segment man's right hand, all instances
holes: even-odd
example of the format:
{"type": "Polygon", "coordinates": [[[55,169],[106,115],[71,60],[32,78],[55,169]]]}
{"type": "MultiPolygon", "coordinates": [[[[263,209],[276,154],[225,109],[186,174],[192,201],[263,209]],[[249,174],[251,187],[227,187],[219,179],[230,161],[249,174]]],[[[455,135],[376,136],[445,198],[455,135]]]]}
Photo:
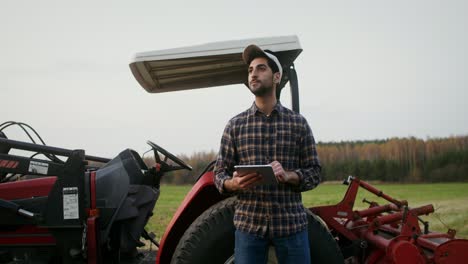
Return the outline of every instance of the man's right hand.
{"type": "Polygon", "coordinates": [[[224,181],[224,189],[230,192],[234,192],[247,189],[251,187],[256,183],[261,180],[262,180],[262,176],[260,174],[256,173],[252,173],[240,175],[237,171],[235,171],[232,178],[224,181]]]}

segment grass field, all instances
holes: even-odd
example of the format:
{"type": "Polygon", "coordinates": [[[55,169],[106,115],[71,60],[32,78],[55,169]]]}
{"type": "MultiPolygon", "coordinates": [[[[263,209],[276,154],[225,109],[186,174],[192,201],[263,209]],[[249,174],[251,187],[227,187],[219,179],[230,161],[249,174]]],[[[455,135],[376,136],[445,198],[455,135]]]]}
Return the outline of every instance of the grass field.
{"type": "MultiPolygon", "coordinates": [[[[468,238],[468,183],[442,183],[440,184],[375,184],[374,186],[389,195],[397,199],[409,201],[409,207],[415,207],[428,204],[433,204],[436,212],[422,218],[430,222],[430,230],[442,232],[446,232],[449,227],[457,230],[457,237],[462,238],[468,238]]],[[[179,205],[191,188],[191,186],[183,186],[163,185],[161,188],[161,194],[154,211],[154,215],[148,224],[147,229],[155,233],[159,240],[164,233],[165,229],[179,205]]],[[[324,184],[311,191],[303,193],[303,202],[306,207],[335,204],[341,200],[347,188],[345,185],[334,183],[324,184]]],[[[356,207],[361,209],[367,207],[365,203],[361,203],[363,198],[384,204],[384,201],[379,199],[372,194],[363,189],[359,191],[356,201],[356,207]]]]}

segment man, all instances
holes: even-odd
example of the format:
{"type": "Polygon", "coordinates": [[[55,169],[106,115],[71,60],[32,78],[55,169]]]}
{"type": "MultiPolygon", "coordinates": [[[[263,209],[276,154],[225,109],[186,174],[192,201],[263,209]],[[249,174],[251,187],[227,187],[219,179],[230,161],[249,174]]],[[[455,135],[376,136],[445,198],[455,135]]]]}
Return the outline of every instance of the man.
{"type": "Polygon", "coordinates": [[[236,228],[235,239],[235,263],[266,263],[269,244],[274,246],[279,263],[310,263],[309,246],[307,227],[307,216],[302,203],[301,192],[315,188],[320,182],[320,165],[316,151],[315,142],[310,128],[304,117],[284,107],[277,99],[276,94],[282,75],[282,67],[276,56],[271,51],[265,51],[254,45],[250,45],[243,51],[243,60],[248,66],[248,85],[256,100],[250,108],[231,119],[226,126],[222,136],[220,149],[215,167],[215,184],[221,194],[236,194],[238,201],[235,211],[234,224],[236,228]],[[271,164],[275,175],[279,182],[279,185],[257,185],[263,176],[255,173],[241,175],[234,170],[234,165],[260,165],[271,164]]]}

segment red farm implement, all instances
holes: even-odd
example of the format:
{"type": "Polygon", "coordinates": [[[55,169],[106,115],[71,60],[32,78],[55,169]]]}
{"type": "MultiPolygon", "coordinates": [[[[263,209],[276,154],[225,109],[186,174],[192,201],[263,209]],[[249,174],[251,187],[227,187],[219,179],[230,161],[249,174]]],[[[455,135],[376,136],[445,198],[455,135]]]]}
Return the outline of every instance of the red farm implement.
{"type": "Polygon", "coordinates": [[[468,240],[455,238],[455,230],[449,230],[445,233],[430,232],[428,227],[429,223],[424,221],[419,216],[435,212],[432,204],[413,208],[409,207],[407,201],[394,199],[366,182],[350,176],[344,183],[350,185],[342,201],[335,205],[314,207],[309,209],[324,221],[340,246],[342,252],[345,257],[352,257],[356,262],[364,263],[464,263],[468,258],[468,240]],[[357,194],[360,187],[389,202],[388,204],[380,205],[376,202],[363,200],[370,205],[368,209],[358,210],[353,210],[357,194]],[[419,225],[422,224],[423,230],[419,225]]]}

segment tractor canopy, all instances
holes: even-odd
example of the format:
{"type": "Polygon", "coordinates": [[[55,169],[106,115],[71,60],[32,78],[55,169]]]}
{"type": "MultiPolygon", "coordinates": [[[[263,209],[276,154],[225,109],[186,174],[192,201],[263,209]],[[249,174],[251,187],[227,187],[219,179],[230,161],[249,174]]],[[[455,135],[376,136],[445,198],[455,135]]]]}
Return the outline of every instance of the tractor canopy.
{"type": "Polygon", "coordinates": [[[255,44],[263,49],[267,49],[275,52],[283,67],[283,77],[280,85],[281,89],[289,80],[291,73],[288,69],[292,67],[294,61],[302,51],[302,49],[297,36],[283,36],[277,37],[258,38],[239,40],[216,42],[193,46],[162,50],[137,53],[133,58],[130,64],[131,71],[138,82],[147,92],[156,93],[194,89],[227,85],[247,83],[247,70],[248,66],[242,61],[242,53],[245,47],[251,44],[255,44]]]}

